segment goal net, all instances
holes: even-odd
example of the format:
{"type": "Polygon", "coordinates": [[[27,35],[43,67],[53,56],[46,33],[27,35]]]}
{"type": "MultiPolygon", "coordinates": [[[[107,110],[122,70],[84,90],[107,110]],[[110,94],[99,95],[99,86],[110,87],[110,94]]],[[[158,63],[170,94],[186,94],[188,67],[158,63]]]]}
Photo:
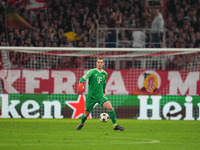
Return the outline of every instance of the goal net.
{"type": "MultiPolygon", "coordinates": [[[[96,67],[96,61],[97,57],[104,57],[104,69],[108,74],[106,90],[106,95],[111,102],[116,112],[118,118],[161,119],[183,119],[187,120],[198,119],[199,115],[200,102],[199,98],[200,92],[200,49],[143,49],[121,48],[76,48],[36,47],[1,47],[0,68],[1,66],[0,75],[1,80],[0,89],[1,94],[8,94],[9,105],[13,99],[17,103],[12,105],[16,112],[10,112],[10,117],[55,118],[80,118],[81,114],[84,110],[85,97],[88,91],[88,81],[85,82],[85,90],[82,95],[76,91],[80,78],[89,70],[96,67]],[[29,112],[22,110],[27,109],[29,112]]],[[[98,118],[101,112],[108,112],[97,104],[91,114],[90,118],[98,118]]],[[[3,116],[3,105],[6,105],[1,95],[0,108],[0,115],[3,116]]]]}

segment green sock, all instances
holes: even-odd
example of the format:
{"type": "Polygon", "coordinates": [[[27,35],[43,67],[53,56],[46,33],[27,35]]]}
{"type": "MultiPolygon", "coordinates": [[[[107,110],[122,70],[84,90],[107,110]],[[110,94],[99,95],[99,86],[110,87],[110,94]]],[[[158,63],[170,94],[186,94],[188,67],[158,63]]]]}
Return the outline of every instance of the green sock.
{"type": "Polygon", "coordinates": [[[109,115],[111,119],[113,124],[116,124],[116,115],[114,109],[113,109],[109,111],[109,115]]]}
{"type": "Polygon", "coordinates": [[[87,119],[87,117],[83,114],[81,118],[81,124],[85,124],[84,123],[87,119]]]}

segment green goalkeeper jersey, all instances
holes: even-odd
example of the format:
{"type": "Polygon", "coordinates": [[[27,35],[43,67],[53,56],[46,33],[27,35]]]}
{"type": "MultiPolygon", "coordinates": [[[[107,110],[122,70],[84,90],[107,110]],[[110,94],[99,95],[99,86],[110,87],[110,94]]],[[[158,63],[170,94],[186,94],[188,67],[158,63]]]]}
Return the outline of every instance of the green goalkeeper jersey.
{"type": "Polygon", "coordinates": [[[81,77],[79,82],[83,82],[88,79],[88,83],[89,87],[88,91],[88,95],[90,95],[90,96],[98,98],[98,97],[102,96],[103,93],[105,89],[107,76],[107,72],[103,70],[101,72],[95,68],[96,69],[92,69],[87,72],[82,78],[81,77]]]}

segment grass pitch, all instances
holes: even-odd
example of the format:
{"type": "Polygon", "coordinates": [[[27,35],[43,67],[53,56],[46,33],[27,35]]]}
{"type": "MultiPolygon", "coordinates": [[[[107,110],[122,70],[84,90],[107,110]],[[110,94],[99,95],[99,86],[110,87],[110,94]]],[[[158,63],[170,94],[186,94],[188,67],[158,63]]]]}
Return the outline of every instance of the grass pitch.
{"type": "Polygon", "coordinates": [[[171,121],[163,120],[159,121],[124,119],[118,119],[119,124],[125,127],[125,131],[114,131],[112,128],[112,124],[110,119],[108,123],[102,123],[97,119],[87,120],[85,125],[80,131],[74,130],[80,122],[80,119],[76,120],[70,119],[60,119],[62,120],[54,119],[0,119],[0,150],[94,150],[135,150],[133,149],[142,150],[196,150],[200,148],[200,121],[171,121]]]}

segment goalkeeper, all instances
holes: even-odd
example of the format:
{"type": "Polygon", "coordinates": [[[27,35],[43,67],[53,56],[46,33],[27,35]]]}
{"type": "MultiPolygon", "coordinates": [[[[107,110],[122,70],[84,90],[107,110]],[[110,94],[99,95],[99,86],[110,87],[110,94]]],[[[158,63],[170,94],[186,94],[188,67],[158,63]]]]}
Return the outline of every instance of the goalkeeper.
{"type": "Polygon", "coordinates": [[[124,127],[119,126],[116,121],[116,115],[114,110],[110,102],[106,96],[105,93],[106,82],[107,76],[107,72],[103,70],[104,62],[102,57],[98,57],[96,63],[97,68],[92,69],[87,72],[84,76],[80,78],[79,83],[77,90],[80,92],[81,92],[85,89],[84,88],[83,82],[88,79],[89,79],[89,83],[88,81],[89,87],[88,94],[87,94],[85,106],[85,111],[81,118],[81,122],[76,129],[77,130],[81,130],[81,129],[84,125],[85,122],[91,111],[92,111],[95,104],[98,103],[102,106],[106,108],[108,111],[113,124],[113,129],[123,131],[124,129],[124,127]]]}

